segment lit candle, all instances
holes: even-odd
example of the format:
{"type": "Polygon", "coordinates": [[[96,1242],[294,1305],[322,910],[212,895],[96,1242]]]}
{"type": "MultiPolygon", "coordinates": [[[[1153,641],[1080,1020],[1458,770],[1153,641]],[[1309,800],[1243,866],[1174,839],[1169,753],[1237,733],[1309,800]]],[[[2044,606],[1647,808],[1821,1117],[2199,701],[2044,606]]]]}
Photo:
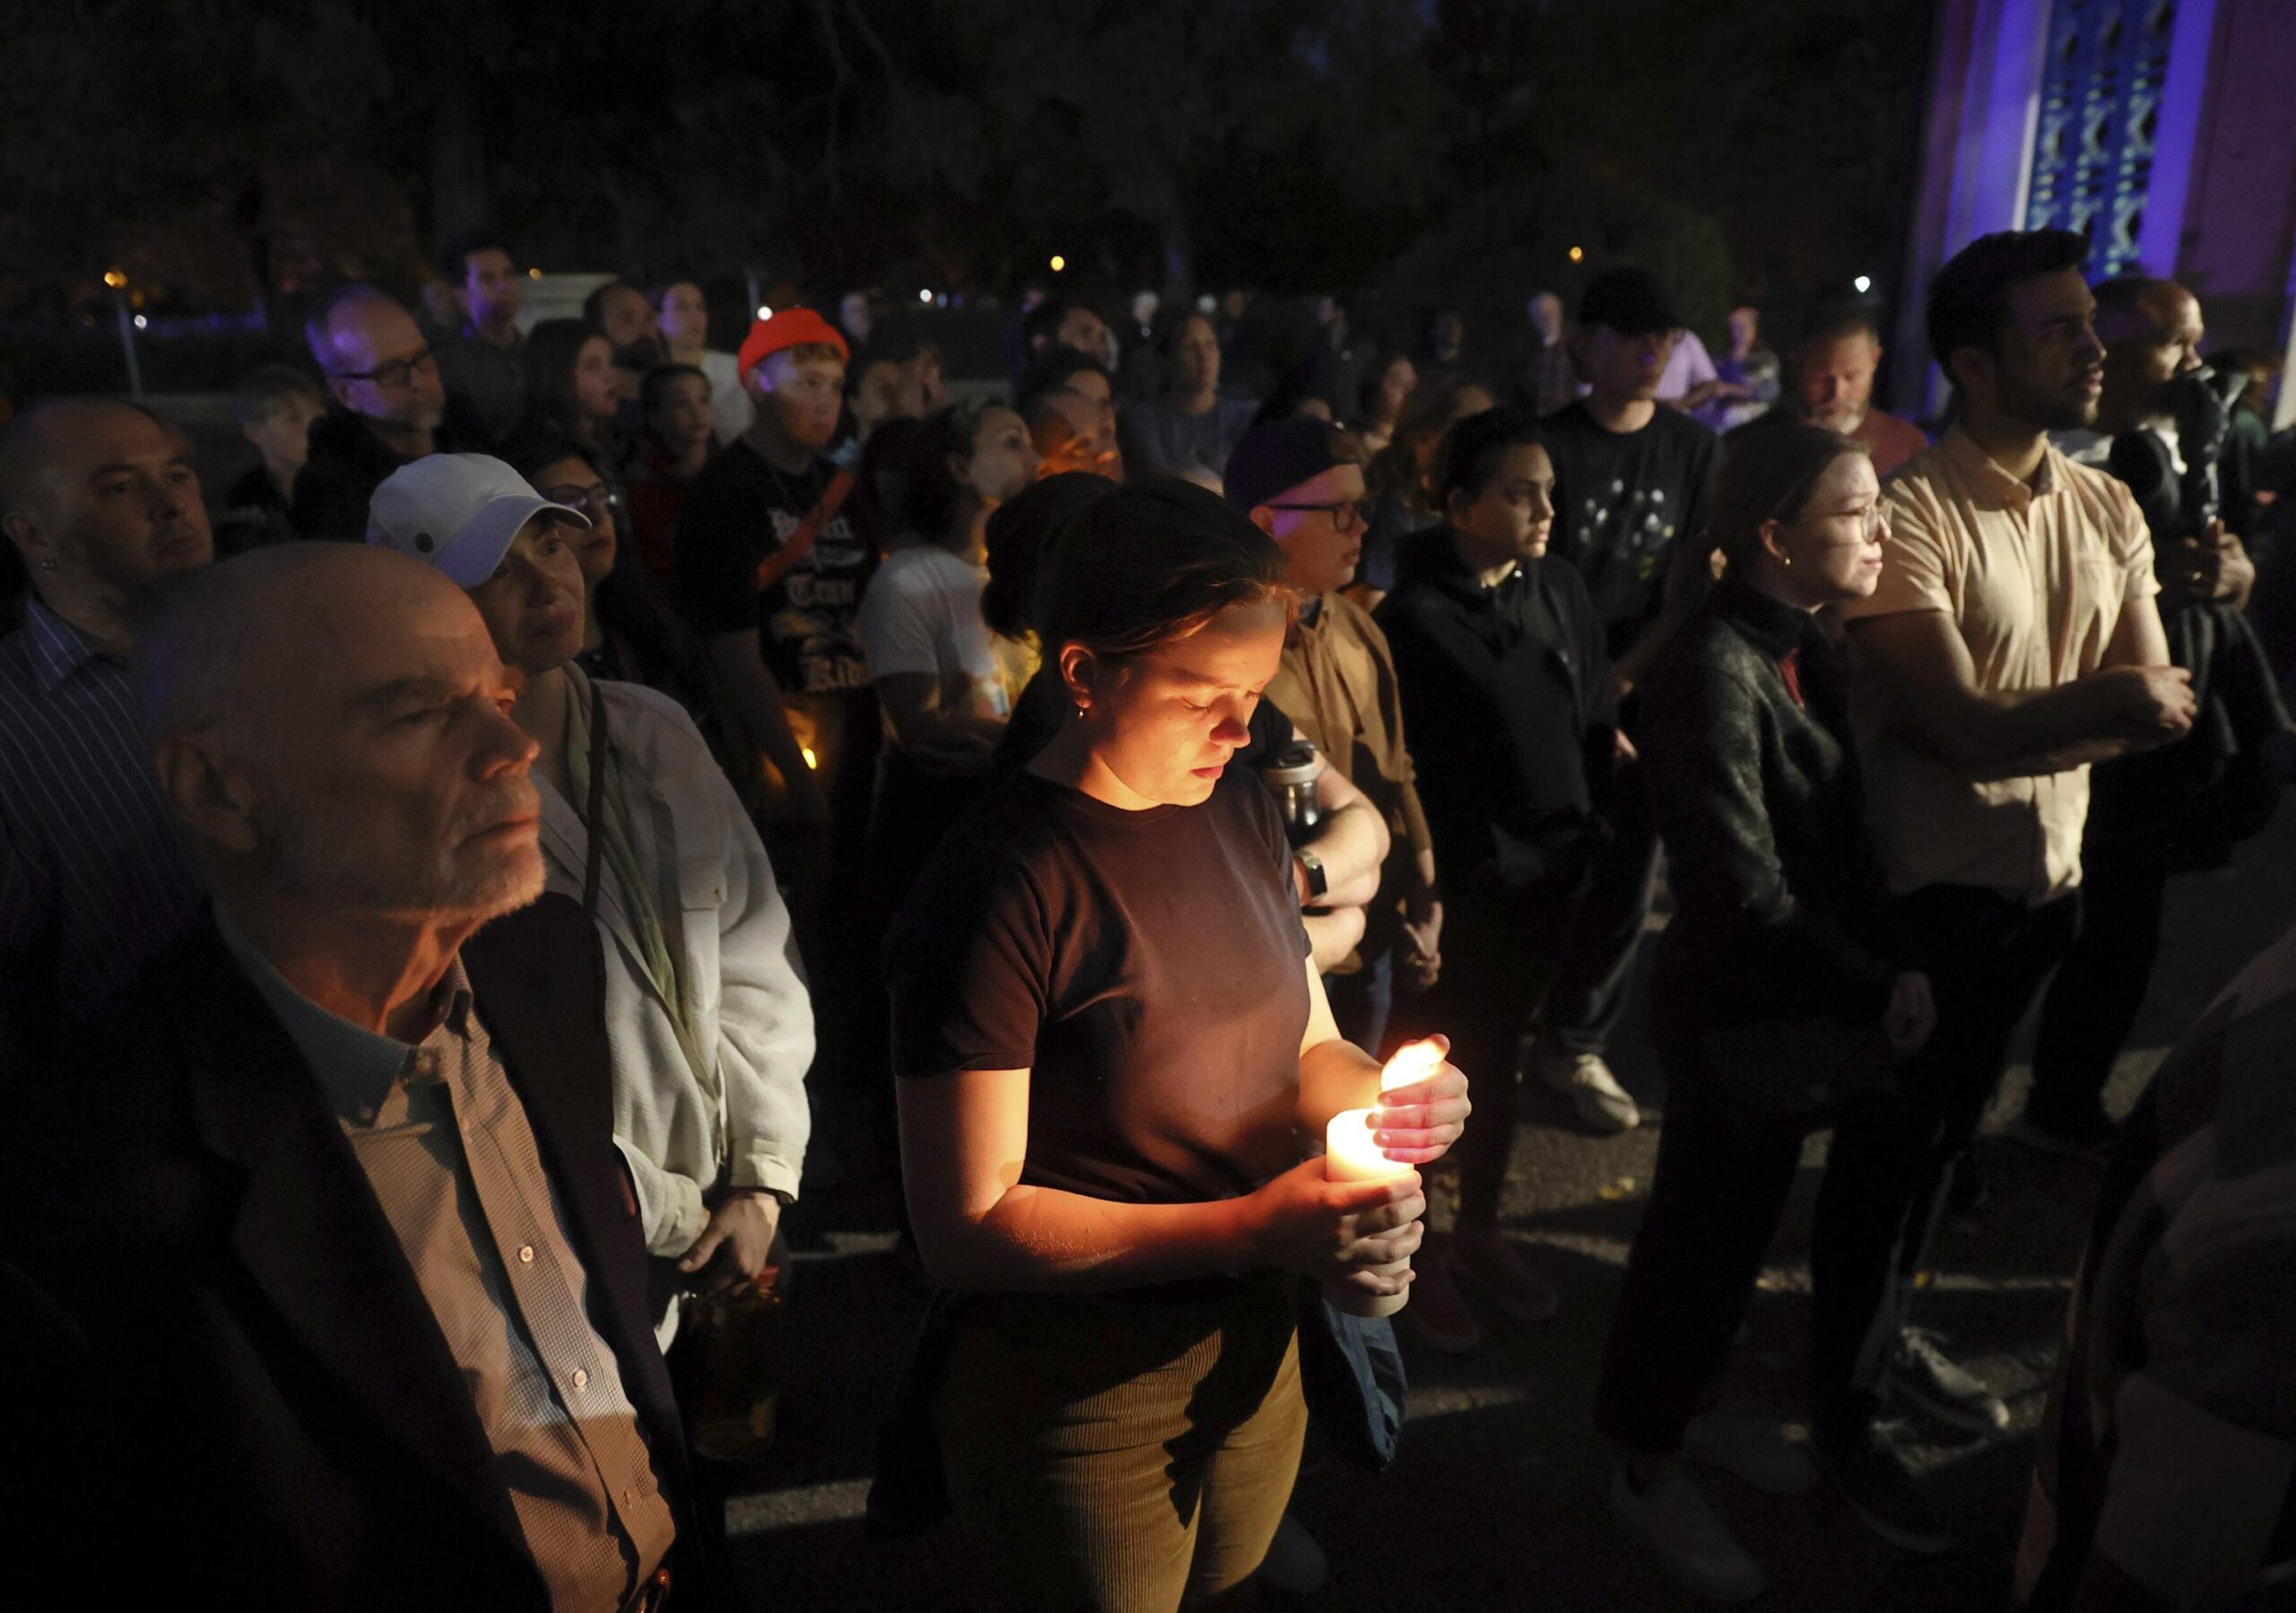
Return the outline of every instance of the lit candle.
{"type": "MultiPolygon", "coordinates": [[[[1354,1109],[1339,1112],[1327,1124],[1326,1162],[1327,1180],[1352,1182],[1389,1182],[1406,1178],[1413,1173],[1413,1166],[1388,1158],[1375,1140],[1371,1109],[1354,1109]]],[[[1408,1288],[1391,1296],[1373,1295],[1348,1283],[1335,1281],[1325,1284],[1325,1297],[1339,1311],[1363,1317],[1389,1316],[1403,1309],[1407,1300],[1408,1288]]],[[[1390,1275],[1408,1270],[1407,1259],[1375,1269],[1390,1275]]]]}
{"type": "Polygon", "coordinates": [[[1430,1079],[1439,1072],[1446,1060],[1446,1050],[1431,1040],[1422,1040],[1405,1045],[1387,1062],[1381,1071],[1379,1089],[1383,1093],[1430,1079]]]}
{"type": "Polygon", "coordinates": [[[1370,1108],[1342,1111],[1328,1123],[1326,1132],[1326,1175],[1329,1180],[1356,1182],[1394,1181],[1411,1175],[1415,1168],[1411,1165],[1390,1159],[1375,1141],[1370,1108]]]}

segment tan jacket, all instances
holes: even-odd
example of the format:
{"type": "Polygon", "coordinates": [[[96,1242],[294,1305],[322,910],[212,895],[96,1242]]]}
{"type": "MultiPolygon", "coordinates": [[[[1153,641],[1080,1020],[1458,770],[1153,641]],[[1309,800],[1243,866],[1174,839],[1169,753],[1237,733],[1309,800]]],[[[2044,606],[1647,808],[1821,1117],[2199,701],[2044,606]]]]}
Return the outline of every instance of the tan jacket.
{"type": "MultiPolygon", "coordinates": [[[[1432,849],[1432,841],[1416,790],[1415,769],[1405,744],[1393,657],[1384,633],[1361,607],[1339,594],[1323,595],[1313,623],[1301,623],[1285,646],[1278,672],[1265,692],[1337,771],[1364,792],[1389,826],[1394,844],[1382,889],[1383,899],[1390,901],[1402,887],[1399,861],[1432,849]]],[[[1359,956],[1352,954],[1333,971],[1346,974],[1361,966],[1359,956]]]]}

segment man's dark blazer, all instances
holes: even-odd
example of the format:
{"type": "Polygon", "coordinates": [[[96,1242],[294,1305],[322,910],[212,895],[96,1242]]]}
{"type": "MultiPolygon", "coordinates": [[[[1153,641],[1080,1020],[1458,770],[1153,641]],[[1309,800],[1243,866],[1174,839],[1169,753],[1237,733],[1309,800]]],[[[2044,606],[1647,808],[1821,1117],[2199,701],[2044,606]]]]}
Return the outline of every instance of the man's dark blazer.
{"type": "MultiPolygon", "coordinates": [[[[58,1422],[0,1458],[66,1464],[44,1510],[57,1537],[16,1563],[72,1562],[57,1588],[71,1602],[106,1584],[155,1606],[298,1609],[546,1609],[550,1603],[457,1364],[318,1082],[210,924],[160,961],[85,1057],[28,1076],[9,1101],[0,1228],[19,1278],[50,1303],[35,1312],[49,1347],[19,1338],[3,1357],[30,1354],[58,1422]]],[[[589,1315],[613,1355],[678,1519],[680,1602],[711,1601],[696,1554],[680,1421],[648,1312],[646,1259],[632,1190],[613,1140],[600,954],[593,927],[570,900],[550,898],[484,930],[462,953],[478,1010],[530,1120],[571,1244],[588,1275],[589,1315]]],[[[13,1475],[0,1495],[45,1490],[38,1473],[13,1475]]],[[[39,1423],[44,1407],[18,1407],[0,1427],[39,1423]]]]}

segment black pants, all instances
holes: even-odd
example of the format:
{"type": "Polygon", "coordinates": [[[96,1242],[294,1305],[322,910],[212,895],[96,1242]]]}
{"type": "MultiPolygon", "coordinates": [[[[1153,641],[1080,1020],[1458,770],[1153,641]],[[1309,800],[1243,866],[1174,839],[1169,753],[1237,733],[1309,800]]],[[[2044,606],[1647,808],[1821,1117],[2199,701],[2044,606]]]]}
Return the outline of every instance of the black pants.
{"type": "Polygon", "coordinates": [[[2134,1028],[2157,956],[2166,887],[2170,877],[2167,834],[2150,841],[2092,842],[2084,846],[2081,928],[2044,1000],[2037,1038],[2027,1115],[2042,1125],[2067,1129],[2096,1111],[2116,1061],[2134,1028]]]}
{"type": "Polygon", "coordinates": [[[1837,1296],[1818,1314],[1813,1342],[1813,1392],[1821,1419],[1869,1416],[1881,1363],[1906,1322],[1908,1301],[1958,1160],[1967,1149],[2003,1068],[2010,1038],[2047,977],[2070,947],[2078,924],[2079,903],[2071,896],[2032,907],[1990,889],[1942,885],[1924,888],[1897,902],[1897,917],[1932,985],[1937,1025],[1925,1050],[1899,1068],[1903,1109],[1882,1107],[1846,1116],[1836,1125],[1817,1214],[1824,1234],[1813,1239],[1813,1283],[1837,1296]]]}
{"type": "MultiPolygon", "coordinates": [[[[1602,1434],[1637,1454],[1668,1455],[1679,1449],[1687,1423],[1706,1405],[1725,1368],[1766,1251],[1774,1236],[1799,1167],[1807,1125],[1754,1108],[1714,1088],[1697,1065],[1692,1035],[1671,1032],[1663,1013],[1657,1028],[1669,1094],[1648,1204],[1633,1245],[1604,1352],[1594,1412],[1602,1434]]],[[[1834,1299],[1831,1289],[1820,1288],[1815,1300],[1822,1308],[1834,1299]]]]}
{"type": "Polygon", "coordinates": [[[1467,1074],[1476,1101],[1465,1134],[1451,1151],[1460,1175],[1459,1226],[1474,1230],[1495,1228],[1513,1133],[1514,1087],[1522,1035],[1534,1011],[1558,1045],[1572,1052],[1601,1051],[1622,1012],[1656,868],[1655,842],[1639,836],[1608,845],[1582,894],[1544,904],[1454,886],[1448,890],[1438,985],[1396,1017],[1413,1019],[1413,1036],[1439,1030],[1452,1039],[1451,1062],[1467,1074]]]}

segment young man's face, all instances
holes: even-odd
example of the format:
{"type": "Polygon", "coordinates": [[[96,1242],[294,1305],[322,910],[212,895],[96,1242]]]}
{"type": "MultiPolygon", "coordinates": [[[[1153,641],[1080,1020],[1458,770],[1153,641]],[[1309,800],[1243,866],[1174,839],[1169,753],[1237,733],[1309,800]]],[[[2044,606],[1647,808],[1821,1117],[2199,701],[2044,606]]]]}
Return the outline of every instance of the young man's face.
{"type": "Polygon", "coordinates": [[[1578,339],[1591,391],[1599,398],[1612,402],[1630,402],[1653,399],[1680,334],[1670,330],[1630,335],[1599,324],[1584,328],[1578,339]]]}
{"type": "Polygon", "coordinates": [[[482,327],[508,325],[515,320],[522,303],[524,283],[507,252],[498,247],[488,247],[468,253],[465,259],[465,279],[460,291],[472,325],[482,327]]]}
{"type": "Polygon", "coordinates": [[[1089,308],[1072,305],[1065,312],[1056,333],[1057,344],[1098,360],[1104,358],[1108,342],[1107,325],[1098,313],[1089,308]]]}
{"type": "Polygon", "coordinates": [[[778,352],[761,361],[752,373],[761,407],[770,410],[783,433],[798,445],[818,453],[826,448],[834,436],[841,406],[846,364],[837,357],[798,356],[791,352],[778,352]]]}
{"type": "Polygon", "coordinates": [[[1797,377],[1804,417],[1808,422],[1846,433],[1854,432],[1868,413],[1872,389],[1882,350],[1869,332],[1856,331],[1847,334],[1810,342],[1803,350],[1797,377]]]}
{"type": "Polygon", "coordinates": [[[1221,369],[1221,351],[1217,336],[1208,317],[1193,317],[1174,340],[1171,361],[1176,383],[1183,390],[1203,391],[1216,388],[1221,369]]]}
{"type": "Polygon", "coordinates": [[[600,303],[599,315],[604,334],[616,353],[655,340],[658,334],[653,308],[640,291],[626,286],[611,290],[600,303]]]}
{"type": "Polygon", "coordinates": [[[2128,316],[2099,322],[2099,335],[2105,342],[2104,380],[2109,393],[2135,400],[2141,409],[2152,412],[2161,408],[2163,389],[2170,382],[2203,365],[2200,351],[2205,334],[2201,308],[2196,297],[2181,287],[2170,287],[2152,297],[2128,316]]]}
{"type": "Polygon", "coordinates": [[[2085,428],[2094,420],[2102,386],[2104,350],[2093,325],[2095,301],[2079,271],[2071,269],[2029,279],[2010,290],[2006,319],[1996,337],[1989,365],[1978,368],[1976,383],[1980,388],[1990,376],[1993,405],[2005,419],[2038,431],[2085,428]]]}
{"type": "Polygon", "coordinates": [[[1117,412],[1111,386],[1106,376],[1092,370],[1079,370],[1048,395],[1048,400],[1067,422],[1075,435],[1095,451],[1113,450],[1117,443],[1117,412]]]}
{"type": "Polygon", "coordinates": [[[308,456],[309,428],[326,411],[317,396],[291,394],[279,398],[267,414],[241,425],[242,434],[262,454],[266,464],[291,473],[300,470],[308,456]]]}

